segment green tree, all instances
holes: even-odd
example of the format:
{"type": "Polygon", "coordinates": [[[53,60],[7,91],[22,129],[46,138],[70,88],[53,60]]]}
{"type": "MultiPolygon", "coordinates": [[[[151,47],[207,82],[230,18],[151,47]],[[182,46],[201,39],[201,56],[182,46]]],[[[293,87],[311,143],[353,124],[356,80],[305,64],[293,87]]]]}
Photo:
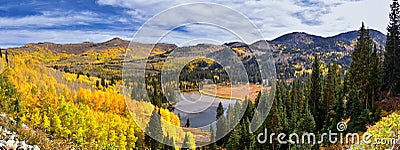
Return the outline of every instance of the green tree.
{"type": "Polygon", "coordinates": [[[223,138],[224,136],[227,132],[227,121],[225,116],[221,114],[220,119],[217,120],[216,127],[217,128],[216,133],[216,139],[220,139],[217,141],[217,145],[222,146],[225,142],[225,138],[223,138]]]}
{"type": "Polygon", "coordinates": [[[363,22],[362,25],[359,31],[359,34],[355,48],[351,56],[352,57],[352,61],[350,65],[349,71],[349,82],[350,88],[354,89],[358,89],[361,90],[359,99],[364,105],[363,105],[365,109],[368,109],[370,105],[369,103],[370,101],[370,96],[368,91],[368,87],[369,81],[370,79],[368,75],[370,75],[370,59],[371,61],[370,54],[372,53],[373,47],[372,40],[370,37],[369,32],[365,27],[363,22]]]}
{"type": "Polygon", "coordinates": [[[216,143],[215,131],[214,130],[212,125],[210,125],[210,141],[213,142],[209,145],[209,149],[211,150],[215,150],[217,148],[216,143]]]}
{"type": "Polygon", "coordinates": [[[167,136],[165,136],[163,140],[165,144],[164,144],[162,149],[165,150],[175,150],[174,145],[174,140],[172,136],[171,138],[168,134],[167,136]]]}
{"type": "Polygon", "coordinates": [[[188,117],[185,125],[185,127],[189,128],[190,126],[190,121],[188,117]]]}
{"type": "Polygon", "coordinates": [[[106,83],[104,78],[101,78],[101,82],[100,82],[102,86],[102,87],[106,87],[106,83]]]}
{"type": "Polygon", "coordinates": [[[359,99],[360,91],[362,90],[352,89],[348,92],[352,93],[348,95],[346,105],[346,114],[349,118],[350,116],[351,121],[348,126],[348,131],[351,132],[355,132],[359,131],[360,127],[360,126],[364,126],[358,123],[360,123],[359,120],[358,120],[361,113],[362,109],[361,103],[359,99]]]}
{"type": "Polygon", "coordinates": [[[239,133],[241,137],[240,136],[239,141],[240,145],[238,149],[254,149],[255,139],[256,139],[253,134],[249,131],[250,122],[251,121],[247,120],[243,122],[242,122],[240,126],[241,127],[239,133]]]}
{"type": "Polygon", "coordinates": [[[372,112],[376,112],[377,111],[375,106],[380,97],[380,92],[383,82],[383,61],[382,63],[383,58],[381,56],[382,52],[382,48],[377,49],[375,45],[374,47],[370,57],[370,69],[368,90],[370,99],[370,110],[371,108],[372,112]]]}
{"type": "Polygon", "coordinates": [[[149,148],[154,149],[160,149],[161,147],[161,143],[156,140],[162,140],[163,138],[163,133],[161,125],[160,114],[154,109],[150,118],[150,120],[146,128],[145,143],[149,148]]]}
{"type": "Polygon", "coordinates": [[[383,78],[384,82],[382,90],[386,91],[390,91],[392,96],[393,95],[397,95],[400,91],[400,31],[399,33],[400,27],[400,23],[399,19],[400,7],[398,0],[393,0],[392,4],[390,5],[391,9],[389,16],[389,23],[387,29],[388,30],[386,44],[386,49],[385,47],[386,52],[384,54],[385,58],[384,63],[384,76],[383,78]]]}
{"type": "Polygon", "coordinates": [[[352,54],[352,61],[348,73],[348,83],[347,104],[346,103],[348,116],[352,119],[350,124],[354,125],[354,128],[358,129],[362,131],[365,130],[365,122],[372,123],[375,119],[371,118],[369,113],[376,113],[381,111],[375,111],[374,105],[376,104],[375,100],[379,98],[379,93],[378,91],[381,86],[381,62],[380,55],[377,49],[374,45],[372,40],[369,34],[369,30],[365,29],[364,22],[359,31],[359,34],[355,48],[352,54]],[[371,119],[367,121],[365,119],[371,119]],[[356,95],[359,97],[354,97],[356,95]],[[357,106],[360,104],[360,107],[357,106]],[[363,112],[363,114],[359,113],[363,112]]]}
{"type": "Polygon", "coordinates": [[[8,66],[9,64],[9,59],[8,54],[8,50],[6,50],[5,55],[6,60],[7,64],[8,66]]]}
{"type": "Polygon", "coordinates": [[[218,120],[224,113],[224,109],[221,102],[219,102],[219,104],[217,108],[217,112],[216,119],[218,120]]]}
{"type": "MultiPolygon", "coordinates": [[[[325,129],[329,129],[332,124],[333,119],[335,115],[338,115],[335,113],[343,113],[343,111],[339,112],[335,110],[335,103],[341,99],[341,88],[340,86],[341,82],[340,71],[337,64],[331,64],[328,69],[328,73],[326,77],[323,96],[324,94],[323,103],[325,108],[324,108],[326,116],[325,123],[324,122],[325,129]]],[[[340,115],[339,116],[341,119],[340,115]]]]}
{"type": "Polygon", "coordinates": [[[329,129],[334,131],[338,130],[337,129],[336,125],[340,122],[341,122],[345,115],[344,100],[344,88],[342,85],[342,80],[341,76],[340,71],[337,66],[339,66],[335,64],[333,67],[337,69],[336,72],[334,83],[335,99],[334,106],[333,119],[331,125],[329,129]]]}
{"type": "Polygon", "coordinates": [[[240,132],[241,126],[239,123],[231,132],[229,135],[228,140],[226,146],[227,149],[240,149],[244,143],[240,143],[242,142],[240,141],[242,136],[243,136],[245,135],[240,135],[240,132]]]}
{"type": "Polygon", "coordinates": [[[320,60],[318,55],[315,55],[315,57],[312,65],[312,69],[311,82],[309,100],[309,106],[311,106],[312,114],[315,118],[316,126],[316,131],[320,131],[323,127],[323,123],[325,119],[325,114],[323,109],[322,98],[322,74],[320,70],[320,60]]]}

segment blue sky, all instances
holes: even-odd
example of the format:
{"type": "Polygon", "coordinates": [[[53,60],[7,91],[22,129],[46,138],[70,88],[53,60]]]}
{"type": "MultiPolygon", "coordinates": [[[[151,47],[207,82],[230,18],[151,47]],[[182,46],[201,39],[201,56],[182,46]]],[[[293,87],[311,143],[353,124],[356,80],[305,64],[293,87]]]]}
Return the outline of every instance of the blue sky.
{"type": "MultiPolygon", "coordinates": [[[[159,0],[65,0],[58,1],[50,0],[19,1],[21,0],[0,0],[0,47],[4,48],[23,45],[28,43],[39,42],[73,43],[86,41],[97,42],[102,42],[117,37],[130,40],[138,29],[149,19],[162,11],[174,6],[194,1],[178,0],[163,1],[159,0]]],[[[390,0],[287,0],[241,1],[213,0],[213,2],[224,5],[238,11],[246,16],[261,30],[264,37],[269,40],[290,32],[296,31],[300,31],[322,36],[331,36],[343,32],[358,29],[363,20],[369,28],[378,30],[384,33],[388,22],[388,17],[390,0]]],[[[179,44],[178,45],[192,40],[198,36],[199,27],[191,27],[181,27],[174,30],[177,38],[170,38],[163,42],[179,44]]],[[[202,34],[209,35],[209,38],[217,39],[217,43],[221,43],[234,40],[222,34],[210,34],[214,30],[204,28],[202,34]]],[[[179,16],[173,16],[165,18],[165,20],[172,21],[180,17],[179,16]]],[[[198,10],[206,13],[208,10],[198,10]]]]}

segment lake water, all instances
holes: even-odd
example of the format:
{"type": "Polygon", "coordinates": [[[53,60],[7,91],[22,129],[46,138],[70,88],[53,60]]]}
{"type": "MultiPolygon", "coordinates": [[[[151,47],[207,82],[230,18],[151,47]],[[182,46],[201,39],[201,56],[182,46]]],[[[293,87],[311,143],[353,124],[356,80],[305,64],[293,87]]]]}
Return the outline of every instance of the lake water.
{"type": "Polygon", "coordinates": [[[181,126],[185,125],[188,117],[190,121],[190,127],[203,129],[206,130],[210,127],[208,125],[213,123],[216,119],[216,112],[219,102],[221,102],[224,108],[225,112],[230,104],[232,108],[238,100],[234,100],[219,98],[198,93],[187,93],[178,95],[178,102],[175,106],[174,112],[176,115],[179,113],[181,120],[181,126]]]}

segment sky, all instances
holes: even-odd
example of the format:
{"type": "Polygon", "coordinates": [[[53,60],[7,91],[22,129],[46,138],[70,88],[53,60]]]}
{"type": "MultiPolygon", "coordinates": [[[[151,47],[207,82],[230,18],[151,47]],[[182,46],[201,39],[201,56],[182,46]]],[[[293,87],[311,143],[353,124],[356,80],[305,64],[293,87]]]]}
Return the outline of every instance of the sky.
{"type": "MultiPolygon", "coordinates": [[[[230,19],[228,23],[232,26],[232,30],[245,33],[248,29],[241,26],[246,18],[261,32],[261,38],[269,40],[291,32],[304,32],[325,37],[333,36],[339,33],[356,30],[361,26],[363,20],[367,27],[386,33],[391,0],[257,0],[253,1],[225,0],[213,0],[212,2],[242,14],[245,18],[229,18],[230,14],[234,14],[223,9],[199,8],[183,11],[175,11],[175,15],[159,15],[165,12],[191,2],[187,0],[171,0],[167,1],[159,0],[61,0],[57,1],[51,0],[35,0],[31,1],[11,0],[0,0],[0,48],[21,46],[29,43],[46,42],[64,43],[95,42],[103,42],[116,37],[128,40],[132,40],[134,36],[148,20],[158,16],[159,25],[152,26],[153,31],[162,33],[170,31],[168,35],[160,41],[180,45],[202,43],[220,43],[235,41],[240,39],[214,25],[195,24],[176,26],[176,22],[181,22],[183,18],[190,16],[188,12],[195,11],[199,14],[220,16],[207,18],[212,22],[216,22],[230,19]],[[228,16],[224,20],[218,17],[228,16]]],[[[209,2],[203,0],[195,2],[209,2]]]]}

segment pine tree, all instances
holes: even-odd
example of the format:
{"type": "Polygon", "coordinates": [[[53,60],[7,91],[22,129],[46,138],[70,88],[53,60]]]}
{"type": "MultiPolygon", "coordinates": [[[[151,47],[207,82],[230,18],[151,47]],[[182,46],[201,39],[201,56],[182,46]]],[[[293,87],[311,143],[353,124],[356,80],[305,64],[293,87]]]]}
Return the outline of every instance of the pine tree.
{"type": "Polygon", "coordinates": [[[216,143],[215,131],[214,130],[212,125],[210,125],[210,140],[211,144],[209,144],[209,149],[211,150],[215,150],[217,148],[216,143]]]}
{"type": "Polygon", "coordinates": [[[382,54],[382,48],[378,49],[374,46],[372,54],[371,52],[370,60],[370,70],[369,81],[370,83],[368,88],[370,96],[370,107],[373,112],[376,112],[377,107],[373,107],[376,105],[376,101],[378,101],[380,97],[380,92],[383,82],[383,70],[381,52],[382,54]]]}
{"type": "Polygon", "coordinates": [[[217,127],[216,134],[216,139],[220,139],[217,141],[217,145],[219,146],[222,146],[225,142],[224,134],[225,136],[227,133],[227,121],[225,116],[223,115],[219,117],[221,118],[217,120],[216,127],[217,127]]]}
{"type": "Polygon", "coordinates": [[[341,86],[342,84],[342,80],[341,76],[340,71],[338,68],[338,64],[337,66],[335,63],[334,68],[338,69],[336,71],[335,81],[334,83],[335,95],[334,110],[333,119],[331,125],[330,130],[336,131],[337,129],[336,125],[340,122],[341,122],[345,115],[344,100],[344,94],[342,93],[345,93],[343,89],[345,89],[341,86]]]}
{"type": "Polygon", "coordinates": [[[348,92],[352,93],[347,96],[346,110],[346,114],[349,118],[350,116],[351,121],[348,126],[348,131],[351,132],[355,131],[354,132],[358,131],[358,127],[364,125],[360,125],[358,120],[362,110],[362,108],[360,100],[359,101],[360,90],[356,89],[352,89],[348,92]]]}
{"type": "Polygon", "coordinates": [[[317,54],[315,57],[312,66],[312,70],[310,90],[309,101],[309,106],[311,106],[312,114],[315,118],[316,126],[316,131],[320,131],[323,127],[323,123],[325,119],[325,114],[323,109],[322,98],[322,75],[320,69],[320,60],[317,54]]]}
{"type": "Polygon", "coordinates": [[[235,124],[234,119],[234,111],[230,104],[229,103],[227,110],[226,116],[227,120],[227,124],[229,129],[233,128],[234,122],[235,124]]]}
{"type": "Polygon", "coordinates": [[[190,121],[188,117],[185,125],[185,127],[189,128],[190,126],[190,121]]]}
{"type": "Polygon", "coordinates": [[[162,140],[163,138],[163,133],[161,125],[160,114],[154,109],[150,118],[150,120],[146,128],[145,144],[150,148],[153,149],[160,149],[161,143],[160,143],[156,140],[162,140]]]}
{"type": "MultiPolygon", "coordinates": [[[[316,124],[316,123],[312,114],[310,111],[307,103],[305,103],[302,108],[301,118],[300,118],[298,127],[298,132],[303,133],[311,133],[314,131],[316,124]]],[[[297,148],[302,149],[311,149],[311,145],[313,144],[309,144],[305,143],[304,145],[295,145],[297,148]]]]}
{"type": "Polygon", "coordinates": [[[240,149],[241,145],[242,145],[244,144],[240,142],[242,141],[240,141],[242,136],[243,136],[245,135],[240,135],[240,129],[242,128],[240,124],[238,124],[231,132],[228,138],[228,139],[226,147],[228,149],[240,149]]]}
{"type": "Polygon", "coordinates": [[[299,95],[300,90],[299,89],[299,80],[297,79],[295,79],[292,84],[291,86],[290,95],[291,95],[290,100],[291,104],[290,107],[290,113],[289,117],[291,121],[289,123],[289,127],[291,130],[291,132],[297,132],[299,118],[302,116],[298,116],[301,114],[299,107],[301,99],[299,95]]]}
{"type": "Polygon", "coordinates": [[[249,120],[253,119],[255,107],[253,103],[246,97],[244,101],[243,100],[242,110],[246,110],[245,111],[241,120],[241,122],[248,120],[249,120]]]}
{"type": "Polygon", "coordinates": [[[105,79],[103,78],[101,78],[101,83],[102,87],[105,87],[106,85],[105,79]]]}
{"type": "Polygon", "coordinates": [[[9,59],[8,54],[8,50],[6,50],[5,55],[6,60],[7,64],[8,66],[9,64],[9,59]]]}
{"type": "Polygon", "coordinates": [[[384,54],[385,58],[384,63],[384,78],[383,76],[384,83],[382,89],[385,91],[390,91],[392,95],[397,95],[400,91],[400,31],[399,33],[400,27],[400,19],[399,21],[400,6],[398,2],[398,0],[393,0],[393,1],[390,7],[391,7],[391,11],[389,17],[390,22],[387,28],[388,32],[387,35],[386,46],[385,50],[387,51],[384,54]]]}
{"type": "Polygon", "coordinates": [[[240,136],[241,136],[239,140],[240,146],[238,149],[253,149],[253,147],[255,143],[255,139],[256,139],[253,134],[249,132],[250,121],[246,119],[245,121],[241,122],[240,128],[241,127],[239,132],[240,136]]]}
{"type": "Polygon", "coordinates": [[[339,98],[337,94],[339,94],[340,90],[339,80],[340,76],[338,72],[339,71],[336,64],[331,64],[328,69],[328,73],[326,77],[324,89],[324,96],[323,101],[325,113],[325,121],[324,125],[325,129],[327,129],[331,126],[334,115],[334,109],[337,98],[339,98]]]}
{"type": "Polygon", "coordinates": [[[359,100],[363,103],[363,108],[368,109],[369,109],[371,105],[370,106],[371,100],[370,91],[368,90],[371,78],[370,77],[371,73],[370,64],[371,59],[371,55],[373,48],[372,40],[370,37],[369,32],[365,27],[363,22],[362,26],[359,31],[359,34],[356,45],[351,57],[352,57],[352,61],[350,65],[349,72],[349,82],[350,88],[354,89],[358,89],[361,90],[359,94],[360,94],[359,100]]]}
{"type": "Polygon", "coordinates": [[[165,144],[164,144],[162,149],[165,150],[175,150],[175,143],[173,137],[171,137],[168,135],[166,136],[165,136],[163,141],[164,141],[165,144]]]}
{"type": "Polygon", "coordinates": [[[224,109],[221,102],[219,102],[219,104],[217,108],[217,112],[216,119],[218,120],[224,113],[224,109]]]}

